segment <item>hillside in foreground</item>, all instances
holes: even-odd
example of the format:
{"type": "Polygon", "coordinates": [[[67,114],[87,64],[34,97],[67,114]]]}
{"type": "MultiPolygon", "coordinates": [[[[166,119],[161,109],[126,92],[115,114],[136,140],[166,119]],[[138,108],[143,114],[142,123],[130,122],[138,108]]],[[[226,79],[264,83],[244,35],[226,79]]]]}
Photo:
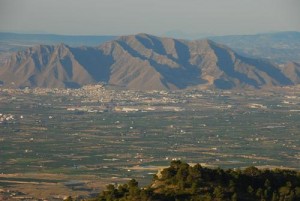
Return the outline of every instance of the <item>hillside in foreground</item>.
{"type": "Polygon", "coordinates": [[[188,201],[192,200],[197,201],[232,201],[236,200],[243,201],[295,201],[300,200],[300,172],[289,170],[281,170],[277,169],[273,170],[261,170],[254,167],[249,167],[243,170],[235,170],[211,169],[203,167],[198,164],[191,166],[189,164],[179,161],[173,161],[169,167],[163,170],[153,177],[153,181],[146,188],[139,188],[137,180],[130,180],[127,184],[119,185],[108,185],[106,190],[101,193],[98,198],[92,199],[92,201],[107,201],[111,200],[124,201],[142,201],[146,200],[151,201],[179,201],[184,200],[188,201]]]}

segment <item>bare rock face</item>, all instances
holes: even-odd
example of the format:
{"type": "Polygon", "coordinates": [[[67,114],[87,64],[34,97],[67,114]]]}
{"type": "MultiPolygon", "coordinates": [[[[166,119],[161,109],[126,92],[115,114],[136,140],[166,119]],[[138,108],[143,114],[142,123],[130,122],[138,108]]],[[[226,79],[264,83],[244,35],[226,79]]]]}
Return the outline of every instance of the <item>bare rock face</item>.
{"type": "Polygon", "coordinates": [[[166,90],[183,89],[195,87],[213,87],[223,89],[244,88],[256,88],[299,84],[299,64],[291,63],[282,69],[271,63],[262,60],[242,57],[227,47],[209,40],[191,41],[179,40],[168,38],[162,38],[146,34],[138,34],[136,35],[124,36],[96,47],[88,47],[72,48],[63,44],[52,46],[44,45],[36,46],[20,52],[14,53],[9,60],[0,69],[0,78],[1,84],[7,87],[45,87],[50,88],[54,87],[63,88],[68,87],[72,88],[94,83],[101,82],[136,90],[166,90]]]}
{"type": "Polygon", "coordinates": [[[285,75],[290,78],[293,83],[296,84],[300,84],[300,65],[299,63],[291,62],[290,62],[285,65],[284,66],[282,70],[285,75]]]}

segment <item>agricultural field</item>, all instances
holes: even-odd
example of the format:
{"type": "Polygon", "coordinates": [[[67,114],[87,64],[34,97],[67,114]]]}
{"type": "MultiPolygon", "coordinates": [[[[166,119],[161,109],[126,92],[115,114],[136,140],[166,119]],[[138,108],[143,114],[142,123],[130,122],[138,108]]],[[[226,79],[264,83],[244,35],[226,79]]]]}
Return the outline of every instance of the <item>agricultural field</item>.
{"type": "Polygon", "coordinates": [[[93,88],[76,90],[62,90],[50,91],[0,89],[0,195],[32,198],[62,199],[66,195],[78,196],[96,193],[108,183],[123,183],[131,178],[139,180],[142,185],[148,183],[159,170],[169,165],[171,160],[182,160],[191,164],[200,163],[205,166],[227,168],[242,168],[250,166],[265,168],[287,168],[299,170],[300,158],[300,88],[292,88],[270,91],[222,91],[198,90],[167,92],[126,92],[115,89],[93,88]]]}

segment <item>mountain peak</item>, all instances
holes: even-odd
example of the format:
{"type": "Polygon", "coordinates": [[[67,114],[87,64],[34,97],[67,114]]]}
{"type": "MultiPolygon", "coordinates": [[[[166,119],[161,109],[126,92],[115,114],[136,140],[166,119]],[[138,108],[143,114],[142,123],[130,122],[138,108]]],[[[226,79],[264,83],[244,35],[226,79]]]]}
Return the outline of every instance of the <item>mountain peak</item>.
{"type": "Polygon", "coordinates": [[[56,46],[59,48],[68,48],[70,47],[66,44],[64,43],[60,43],[56,46]]]}
{"type": "Polygon", "coordinates": [[[149,34],[143,33],[137,33],[139,34],[127,35],[121,36],[117,38],[117,40],[126,41],[132,39],[143,38],[148,39],[152,37],[157,37],[149,34]]]}
{"type": "Polygon", "coordinates": [[[208,39],[193,41],[180,40],[169,38],[163,38],[143,33],[134,35],[122,36],[115,40],[107,42],[96,48],[91,47],[87,48],[72,48],[62,43],[55,46],[46,46],[42,45],[30,48],[24,51],[19,52],[17,57],[11,57],[10,61],[0,68],[0,80],[4,82],[4,86],[9,86],[9,83],[16,82],[15,87],[22,87],[26,86],[35,87],[77,87],[102,81],[114,85],[122,86],[130,89],[145,90],[154,89],[158,90],[165,89],[184,89],[194,87],[210,87],[223,89],[242,88],[240,87],[253,88],[260,88],[266,86],[282,86],[300,83],[299,64],[290,65],[285,71],[273,64],[256,59],[243,57],[237,54],[228,47],[220,44],[208,39]]]}
{"type": "Polygon", "coordinates": [[[150,34],[144,33],[137,33],[139,34],[135,34],[135,36],[146,37],[157,37],[155,36],[150,34]]]}

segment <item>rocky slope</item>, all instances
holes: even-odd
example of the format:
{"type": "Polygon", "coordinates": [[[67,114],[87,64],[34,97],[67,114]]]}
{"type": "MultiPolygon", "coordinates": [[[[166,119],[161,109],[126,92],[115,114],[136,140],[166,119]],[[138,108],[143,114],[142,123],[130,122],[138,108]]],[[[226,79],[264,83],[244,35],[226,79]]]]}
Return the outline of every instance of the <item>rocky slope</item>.
{"type": "Polygon", "coordinates": [[[168,38],[162,38],[146,34],[139,34],[135,35],[124,36],[96,47],[71,47],[61,44],[55,46],[41,45],[29,48],[27,50],[14,53],[8,61],[0,67],[0,80],[5,87],[76,87],[101,82],[124,87],[128,89],[149,90],[184,89],[194,87],[214,87],[222,89],[243,88],[256,88],[300,84],[299,73],[292,72],[299,72],[299,65],[294,63],[282,69],[275,65],[266,61],[240,56],[226,46],[208,40],[194,41],[179,40],[168,38]]]}

